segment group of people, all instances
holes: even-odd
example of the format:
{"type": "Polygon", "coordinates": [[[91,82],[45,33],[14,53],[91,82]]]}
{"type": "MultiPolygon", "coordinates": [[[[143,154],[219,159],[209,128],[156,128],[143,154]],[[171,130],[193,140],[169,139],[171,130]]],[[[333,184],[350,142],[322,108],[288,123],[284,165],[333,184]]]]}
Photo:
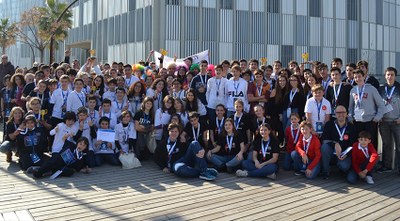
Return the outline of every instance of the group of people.
{"type": "Polygon", "coordinates": [[[392,170],[393,150],[396,146],[396,167],[400,171],[400,84],[396,81],[397,69],[388,66],[384,74],[386,82],[381,87],[376,79],[368,73],[368,61],[360,61],[356,64],[350,63],[344,66],[341,58],[334,58],[330,65],[314,61],[300,63],[291,60],[285,69],[280,61],[274,61],[273,65],[259,64],[258,60],[223,61],[215,66],[204,60],[195,65],[189,56],[184,62],[164,64],[163,56],[159,57],[160,65],[156,66],[155,62],[143,61],[133,65],[114,62],[110,64],[99,64],[95,57],[91,57],[81,66],[78,60],[70,61],[70,52],[66,51],[64,62],[47,65],[37,65],[27,70],[19,68],[3,77],[4,86],[1,92],[1,109],[5,127],[4,138],[0,148],[10,163],[14,152],[22,169],[32,173],[37,178],[53,174],[70,176],[77,171],[89,172],[94,168],[106,163],[117,166],[125,164],[121,157],[130,155],[139,160],[153,159],[162,171],[184,177],[197,177],[207,180],[214,180],[222,170],[240,177],[267,177],[274,180],[279,169],[291,170],[312,180],[318,176],[328,180],[331,173],[331,166],[335,165],[351,184],[361,179],[373,185],[372,171],[386,172],[392,170]],[[377,151],[378,128],[381,133],[383,144],[382,159],[378,168],[379,157],[377,151]],[[116,139],[104,141],[105,137],[98,136],[100,130],[113,131],[116,139]]]}

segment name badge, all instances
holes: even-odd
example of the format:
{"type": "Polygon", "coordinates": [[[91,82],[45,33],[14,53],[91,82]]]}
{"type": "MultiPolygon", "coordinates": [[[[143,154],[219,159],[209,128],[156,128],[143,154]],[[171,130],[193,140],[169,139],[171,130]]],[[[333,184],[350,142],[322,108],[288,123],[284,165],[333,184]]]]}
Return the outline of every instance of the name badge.
{"type": "Polygon", "coordinates": [[[321,122],[316,122],[316,132],[318,133],[322,133],[323,131],[323,123],[321,122]]]}
{"type": "Polygon", "coordinates": [[[32,161],[34,164],[38,163],[41,159],[40,158],[36,153],[32,153],[31,155],[30,153],[30,157],[32,161]]]}
{"type": "Polygon", "coordinates": [[[362,121],[363,118],[362,117],[364,114],[364,109],[362,109],[356,108],[354,112],[354,117],[356,121],[362,121]]]}
{"type": "Polygon", "coordinates": [[[389,104],[385,105],[385,113],[388,113],[394,110],[392,105],[388,103],[389,104]]]}

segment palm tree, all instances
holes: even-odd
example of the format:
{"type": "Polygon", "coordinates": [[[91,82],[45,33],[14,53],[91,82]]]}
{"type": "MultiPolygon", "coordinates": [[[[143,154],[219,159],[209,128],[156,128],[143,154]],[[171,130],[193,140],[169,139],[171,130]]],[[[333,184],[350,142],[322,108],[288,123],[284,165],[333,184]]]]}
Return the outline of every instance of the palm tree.
{"type": "Polygon", "coordinates": [[[50,30],[49,35],[50,43],[49,41],[50,55],[50,63],[52,63],[54,59],[54,47],[58,47],[58,41],[62,41],[66,38],[68,34],[68,30],[72,25],[72,12],[68,10],[72,5],[78,1],[78,0],[73,1],[71,4],[63,3],[56,0],[46,0],[46,7],[42,7],[40,8],[45,16],[41,20],[39,24],[43,30],[50,30]]]}
{"type": "Polygon", "coordinates": [[[4,18],[6,19],[0,19],[0,45],[2,48],[2,54],[5,54],[8,47],[15,44],[16,42],[16,31],[17,31],[16,27],[16,23],[10,23],[8,18],[4,18]]]}

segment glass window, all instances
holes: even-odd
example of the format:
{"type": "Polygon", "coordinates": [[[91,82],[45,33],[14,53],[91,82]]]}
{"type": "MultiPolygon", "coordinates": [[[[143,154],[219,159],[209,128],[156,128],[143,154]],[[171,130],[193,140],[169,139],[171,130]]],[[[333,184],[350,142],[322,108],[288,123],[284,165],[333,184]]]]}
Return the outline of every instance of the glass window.
{"type": "Polygon", "coordinates": [[[347,0],[347,18],[350,20],[357,20],[358,16],[357,4],[357,0],[347,0]]]}
{"type": "Polygon", "coordinates": [[[267,12],[274,13],[280,13],[280,1],[278,0],[269,0],[265,3],[267,3],[267,12]]]}
{"type": "Polygon", "coordinates": [[[310,0],[309,4],[309,8],[310,16],[313,17],[321,17],[321,0],[310,0]]]}
{"type": "Polygon", "coordinates": [[[233,9],[233,0],[220,0],[219,3],[220,8],[223,9],[233,9]]]}

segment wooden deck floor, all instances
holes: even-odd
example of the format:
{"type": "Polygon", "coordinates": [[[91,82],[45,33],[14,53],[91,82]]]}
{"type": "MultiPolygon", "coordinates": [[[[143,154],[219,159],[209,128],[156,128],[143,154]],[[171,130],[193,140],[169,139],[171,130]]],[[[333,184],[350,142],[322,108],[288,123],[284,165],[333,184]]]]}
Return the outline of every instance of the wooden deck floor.
{"type": "Polygon", "coordinates": [[[70,178],[59,178],[55,180],[45,179],[35,180],[30,176],[21,171],[15,163],[9,164],[5,162],[5,155],[0,154],[0,219],[17,220],[85,220],[221,220],[311,220],[319,219],[330,220],[400,220],[400,176],[394,173],[382,174],[375,174],[376,185],[368,185],[364,183],[354,186],[349,186],[342,177],[332,177],[328,180],[317,179],[313,181],[309,181],[302,177],[295,177],[292,172],[279,172],[277,180],[245,178],[238,178],[229,174],[221,174],[216,181],[208,182],[196,179],[181,179],[169,174],[164,174],[151,162],[144,162],[142,169],[124,170],[117,167],[105,166],[100,168],[96,168],[92,174],[77,174],[70,178]]]}

